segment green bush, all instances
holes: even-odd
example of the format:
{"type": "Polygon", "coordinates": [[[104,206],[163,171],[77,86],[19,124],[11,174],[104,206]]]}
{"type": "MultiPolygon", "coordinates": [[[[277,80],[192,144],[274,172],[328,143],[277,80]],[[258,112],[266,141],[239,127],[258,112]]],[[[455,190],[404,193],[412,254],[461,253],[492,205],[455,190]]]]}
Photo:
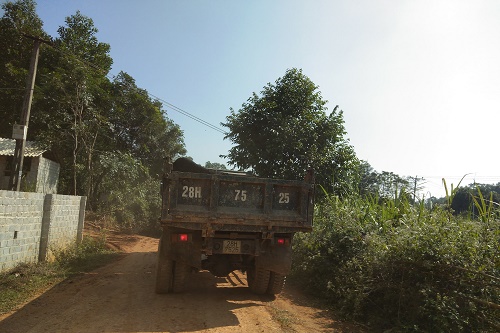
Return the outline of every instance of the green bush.
{"type": "Polygon", "coordinates": [[[347,317],[362,321],[377,330],[395,329],[410,332],[449,332],[453,331],[484,332],[497,332],[500,324],[500,220],[474,221],[458,218],[450,219],[446,209],[425,210],[422,205],[411,206],[403,196],[397,196],[397,200],[386,200],[353,198],[341,199],[331,197],[316,206],[314,231],[309,234],[297,234],[294,240],[294,264],[291,279],[304,286],[307,291],[325,300],[347,317]]]}

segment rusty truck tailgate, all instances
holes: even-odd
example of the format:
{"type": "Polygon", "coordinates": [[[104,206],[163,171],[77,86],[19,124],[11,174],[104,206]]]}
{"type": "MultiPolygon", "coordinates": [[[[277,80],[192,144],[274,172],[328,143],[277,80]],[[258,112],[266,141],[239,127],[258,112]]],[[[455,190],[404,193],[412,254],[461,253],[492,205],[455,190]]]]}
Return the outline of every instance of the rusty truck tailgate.
{"type": "Polygon", "coordinates": [[[255,229],[259,225],[263,230],[278,229],[284,231],[310,231],[312,227],[313,199],[313,184],[297,181],[266,179],[256,177],[225,174],[209,174],[185,172],[172,172],[166,180],[162,213],[162,222],[170,225],[193,229],[204,229],[203,224],[209,223],[228,230],[236,228],[240,231],[246,227],[255,229]]]}

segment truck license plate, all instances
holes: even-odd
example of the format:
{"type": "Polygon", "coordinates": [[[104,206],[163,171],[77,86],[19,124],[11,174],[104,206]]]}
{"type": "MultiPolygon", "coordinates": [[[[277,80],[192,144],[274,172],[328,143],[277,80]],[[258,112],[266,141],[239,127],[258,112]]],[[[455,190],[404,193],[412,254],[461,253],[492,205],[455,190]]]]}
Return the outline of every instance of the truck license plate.
{"type": "Polygon", "coordinates": [[[241,253],[241,241],[231,240],[224,240],[223,243],[223,253],[232,254],[237,254],[241,253]]]}

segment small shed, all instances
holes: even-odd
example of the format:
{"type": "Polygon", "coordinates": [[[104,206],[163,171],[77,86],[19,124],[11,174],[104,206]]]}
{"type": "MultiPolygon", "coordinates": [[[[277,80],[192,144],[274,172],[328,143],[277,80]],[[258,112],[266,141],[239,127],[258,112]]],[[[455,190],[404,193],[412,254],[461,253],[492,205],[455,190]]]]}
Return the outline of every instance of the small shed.
{"type": "MultiPolygon", "coordinates": [[[[47,157],[47,152],[39,146],[36,142],[26,141],[21,184],[21,190],[27,192],[32,192],[56,194],[60,169],[60,164],[47,157]]],[[[16,142],[14,139],[0,138],[0,190],[7,190],[11,173],[12,162],[15,150],[16,142]]]]}

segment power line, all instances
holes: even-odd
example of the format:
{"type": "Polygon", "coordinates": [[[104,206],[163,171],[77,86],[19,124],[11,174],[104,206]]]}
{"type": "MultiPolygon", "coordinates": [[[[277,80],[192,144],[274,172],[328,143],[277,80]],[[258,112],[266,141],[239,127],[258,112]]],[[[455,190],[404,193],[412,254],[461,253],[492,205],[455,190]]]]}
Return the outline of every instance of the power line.
{"type": "MultiPolygon", "coordinates": [[[[163,99],[150,93],[146,90],[142,89],[138,87],[134,87],[128,86],[128,88],[145,91],[150,97],[159,101],[163,103],[166,107],[179,113],[193,120],[214,130],[225,135],[228,133],[219,127],[208,122],[186,111],[163,99]]],[[[104,74],[108,79],[112,80],[116,79],[116,76],[110,74],[105,70],[94,64],[88,61],[84,60],[80,58],[76,55],[68,51],[59,49],[53,45],[49,45],[55,50],[64,54],[72,57],[84,64],[104,74]]]]}
{"type": "Polygon", "coordinates": [[[150,96],[162,102],[167,105],[167,107],[184,115],[214,130],[226,135],[227,133],[222,129],[205,121],[202,119],[193,115],[186,111],[162,99],[153,95],[148,93],[150,96]]]}
{"type": "MultiPolygon", "coordinates": [[[[500,182],[500,176],[467,176],[469,177],[465,177],[463,181],[467,181],[471,179],[475,180],[476,182],[479,181],[484,181],[493,182],[495,181],[500,182]]],[[[423,178],[427,180],[432,179],[438,179],[440,180],[444,178],[445,180],[450,179],[460,179],[464,176],[422,176],[423,178]]]]}

